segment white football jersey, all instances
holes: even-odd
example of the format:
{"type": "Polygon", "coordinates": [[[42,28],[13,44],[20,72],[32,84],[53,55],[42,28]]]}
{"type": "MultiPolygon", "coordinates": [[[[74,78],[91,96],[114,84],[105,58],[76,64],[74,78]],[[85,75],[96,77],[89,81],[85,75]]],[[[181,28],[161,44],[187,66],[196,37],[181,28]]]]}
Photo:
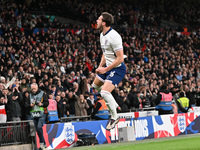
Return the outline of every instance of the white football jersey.
{"type": "MultiPolygon", "coordinates": [[[[116,57],[115,52],[122,50],[123,50],[122,38],[121,37],[115,30],[111,28],[104,36],[102,32],[100,35],[100,40],[101,48],[103,51],[103,53],[105,57],[106,62],[106,66],[109,66],[110,65],[115,61],[116,57]]],[[[117,67],[121,66],[121,64],[117,66],[117,67]]]]}

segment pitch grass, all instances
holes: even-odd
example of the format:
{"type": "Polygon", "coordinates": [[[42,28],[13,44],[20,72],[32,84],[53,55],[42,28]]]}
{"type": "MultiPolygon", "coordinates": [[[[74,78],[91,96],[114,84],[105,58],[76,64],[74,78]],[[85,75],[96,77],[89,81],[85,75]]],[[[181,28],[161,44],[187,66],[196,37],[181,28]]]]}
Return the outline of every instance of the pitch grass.
{"type": "Polygon", "coordinates": [[[199,134],[191,135],[184,135],[175,137],[171,137],[155,139],[149,139],[137,141],[129,142],[114,143],[110,144],[105,144],[90,146],[75,147],[66,149],[64,150],[200,150],[200,134],[199,134]]]}

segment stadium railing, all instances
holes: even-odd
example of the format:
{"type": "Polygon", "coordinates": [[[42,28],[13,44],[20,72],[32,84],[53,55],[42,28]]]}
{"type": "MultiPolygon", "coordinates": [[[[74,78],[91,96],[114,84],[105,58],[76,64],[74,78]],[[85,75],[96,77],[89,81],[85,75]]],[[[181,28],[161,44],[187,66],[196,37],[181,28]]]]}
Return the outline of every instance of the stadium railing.
{"type": "MultiPolygon", "coordinates": [[[[92,119],[90,115],[86,115],[88,116],[79,116],[65,117],[61,117],[60,122],[66,122],[81,121],[91,121],[92,119]]],[[[155,107],[149,107],[145,108],[134,108],[128,109],[131,111],[129,112],[133,112],[148,111],[154,111],[155,109],[155,107]]]]}
{"type": "Polygon", "coordinates": [[[139,108],[134,108],[134,107],[130,109],[130,112],[135,112],[142,111],[146,111],[155,110],[155,107],[151,107],[139,108]]]}
{"type": "Polygon", "coordinates": [[[32,144],[32,149],[35,149],[36,145],[36,133],[33,121],[31,120],[27,120],[25,121],[15,121],[3,123],[0,123],[0,147],[3,146],[15,145],[22,144],[32,144]]]}
{"type": "Polygon", "coordinates": [[[61,117],[60,121],[61,120],[60,122],[67,122],[80,121],[87,121],[92,120],[90,115],[86,115],[88,116],[79,116],[65,117],[61,117]]]}

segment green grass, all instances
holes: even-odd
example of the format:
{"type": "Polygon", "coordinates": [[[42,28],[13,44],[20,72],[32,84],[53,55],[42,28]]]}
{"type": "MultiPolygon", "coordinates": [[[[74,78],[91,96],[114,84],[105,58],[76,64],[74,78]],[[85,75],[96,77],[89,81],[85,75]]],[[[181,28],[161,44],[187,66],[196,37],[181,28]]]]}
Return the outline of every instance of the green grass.
{"type": "MultiPolygon", "coordinates": [[[[200,150],[200,135],[198,134],[194,135],[190,135],[173,137],[164,138],[154,139],[145,140],[129,142],[125,142],[108,144],[104,144],[92,146],[88,146],[76,147],[70,148],[72,150],[200,150]]],[[[65,150],[67,150],[66,148],[65,150]]],[[[69,148],[68,149],[69,150],[69,148]]]]}

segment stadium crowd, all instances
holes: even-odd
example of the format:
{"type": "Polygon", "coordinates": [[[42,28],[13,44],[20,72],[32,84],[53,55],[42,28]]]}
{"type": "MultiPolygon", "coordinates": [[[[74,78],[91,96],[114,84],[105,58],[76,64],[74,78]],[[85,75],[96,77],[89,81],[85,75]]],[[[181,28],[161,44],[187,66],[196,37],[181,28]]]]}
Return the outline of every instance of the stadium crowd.
{"type": "Polygon", "coordinates": [[[147,0],[139,1],[141,0],[133,0],[135,1],[127,0],[123,1],[117,0],[113,1],[113,0],[109,1],[103,0],[100,1],[96,0],[85,1],[77,0],[72,1],[70,0],[58,0],[60,1],[52,0],[43,0],[41,1],[37,0],[33,0],[30,4],[30,10],[35,11],[35,10],[42,11],[55,12],[61,16],[81,21],[88,23],[93,23],[102,11],[107,11],[115,16],[115,25],[122,25],[126,22],[130,25],[137,25],[146,26],[144,25],[153,26],[159,26],[162,19],[170,21],[175,21],[182,24],[188,27],[196,28],[194,29],[199,28],[200,23],[199,16],[199,0],[185,1],[178,0],[176,1],[171,0],[165,1],[155,0],[151,1],[147,0]],[[178,5],[178,10],[177,8],[178,5]]]}
{"type": "MultiPolygon", "coordinates": [[[[191,18],[197,8],[192,9],[184,18],[183,10],[177,15],[173,13],[175,8],[171,8],[173,11],[169,11],[169,3],[165,2],[163,5],[153,5],[147,10],[145,5],[140,4],[127,7],[126,3],[119,5],[118,1],[114,6],[111,0],[106,7],[100,7],[96,1],[80,3],[80,1],[58,1],[58,3],[46,0],[39,2],[35,0],[27,6],[16,3],[12,3],[1,1],[0,16],[0,84],[0,105],[6,105],[7,120],[10,121],[14,117],[18,117],[21,119],[26,119],[30,112],[25,105],[28,100],[28,96],[31,91],[30,87],[31,83],[37,83],[40,89],[44,91],[48,95],[49,99],[55,99],[57,102],[59,118],[64,116],[83,115],[90,115],[95,101],[97,98],[98,92],[92,88],[91,84],[95,76],[95,70],[99,65],[102,53],[99,42],[99,31],[95,30],[94,22],[102,11],[110,10],[115,16],[115,29],[119,31],[123,39],[124,52],[127,56],[125,60],[127,71],[125,78],[114,91],[113,94],[120,107],[119,112],[127,112],[134,108],[155,107],[155,98],[161,86],[165,84],[172,93],[175,102],[178,98],[177,94],[182,90],[190,101],[192,106],[200,106],[200,41],[200,32],[197,30],[192,30],[186,34],[177,34],[176,30],[165,28],[160,28],[160,20],[162,15],[166,19],[174,18],[183,23],[193,23],[191,18]],[[52,20],[41,15],[33,15],[28,12],[29,8],[33,10],[39,9],[60,13],[71,16],[80,21],[86,20],[90,23],[82,28],[77,25],[67,25],[59,23],[56,19],[52,20]],[[78,108],[76,102],[80,100],[84,104],[88,111],[78,112],[78,108]],[[160,6],[157,13],[156,6],[160,6]],[[166,10],[161,8],[167,5],[166,10]],[[90,105],[86,104],[91,101],[90,105]],[[168,12],[172,12],[171,16],[168,12]]],[[[183,3],[179,6],[188,10],[190,6],[183,3]]]]}

